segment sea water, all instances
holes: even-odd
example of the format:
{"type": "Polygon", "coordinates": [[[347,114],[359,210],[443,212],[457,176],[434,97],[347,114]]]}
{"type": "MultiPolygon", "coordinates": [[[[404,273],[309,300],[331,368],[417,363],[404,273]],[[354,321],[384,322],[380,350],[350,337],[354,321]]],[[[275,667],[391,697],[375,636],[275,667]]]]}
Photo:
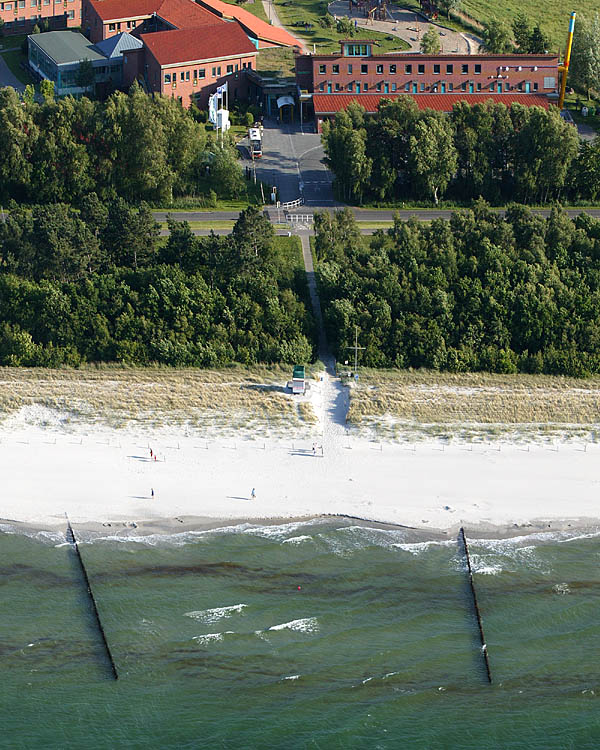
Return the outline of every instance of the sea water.
{"type": "Polygon", "coordinates": [[[16,534],[8,525],[0,535],[0,747],[5,748],[473,748],[583,749],[600,747],[600,536],[595,533],[545,533],[505,540],[470,539],[471,555],[493,680],[487,682],[463,554],[455,537],[430,539],[411,530],[374,528],[338,518],[272,526],[251,524],[169,536],[127,537],[124,528],[103,538],[83,534],[80,547],[120,679],[114,681],[73,550],[59,534],[16,534]]]}

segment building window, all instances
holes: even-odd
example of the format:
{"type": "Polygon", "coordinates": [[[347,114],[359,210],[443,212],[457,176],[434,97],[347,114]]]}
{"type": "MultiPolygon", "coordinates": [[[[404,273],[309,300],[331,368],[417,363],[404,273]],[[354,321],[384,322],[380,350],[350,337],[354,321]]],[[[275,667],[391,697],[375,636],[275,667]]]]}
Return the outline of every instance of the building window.
{"type": "Polygon", "coordinates": [[[405,67],[405,74],[412,74],[412,65],[410,64],[406,64],[405,67]]]}
{"type": "Polygon", "coordinates": [[[190,70],[186,71],[185,77],[186,81],[189,81],[190,79],[190,70]]]}
{"type": "Polygon", "coordinates": [[[391,87],[392,92],[396,92],[397,88],[397,84],[394,82],[392,82],[391,87]]]}
{"type": "Polygon", "coordinates": [[[552,89],[556,88],[556,79],[553,77],[544,77],[544,89],[552,89]]]}
{"type": "Polygon", "coordinates": [[[534,91],[538,91],[538,84],[539,83],[535,82],[533,84],[533,89],[534,91]]]}
{"type": "MultiPolygon", "coordinates": [[[[109,24],[109,31],[115,31],[116,27],[114,23],[113,24],[109,24]]],[[[46,1],[47,0],[44,0],[44,4],[47,4],[46,1]]]]}
{"type": "Polygon", "coordinates": [[[352,74],[353,70],[352,69],[352,64],[348,64],[347,69],[348,67],[348,74],[352,74]]]}
{"type": "Polygon", "coordinates": [[[339,64],[333,64],[332,67],[332,74],[339,74],[339,64]]]}
{"type": "Polygon", "coordinates": [[[200,79],[204,79],[206,75],[205,69],[199,69],[198,72],[198,76],[200,79]]]}
{"type": "Polygon", "coordinates": [[[410,89],[410,82],[406,82],[408,83],[405,83],[405,87],[404,87],[406,92],[408,92],[410,89]]]}
{"type": "Polygon", "coordinates": [[[390,64],[389,69],[390,74],[396,74],[397,70],[397,68],[396,64],[390,64]]]}
{"type": "Polygon", "coordinates": [[[383,74],[383,66],[382,64],[378,64],[376,67],[376,73],[379,74],[383,74]]]}
{"type": "Polygon", "coordinates": [[[447,64],[446,67],[446,74],[449,75],[453,74],[453,64],[447,64]]]}
{"type": "Polygon", "coordinates": [[[424,83],[420,83],[420,91],[423,92],[425,91],[425,85],[424,83]]]}
{"type": "Polygon", "coordinates": [[[347,84],[347,90],[350,92],[354,91],[353,90],[353,84],[352,82],[347,84]]]}
{"type": "Polygon", "coordinates": [[[361,74],[368,74],[368,65],[366,64],[361,64],[361,74]]]}
{"type": "Polygon", "coordinates": [[[477,91],[480,92],[482,87],[481,83],[479,81],[477,84],[477,91]]]}
{"type": "Polygon", "coordinates": [[[21,9],[24,9],[25,7],[25,0],[19,0],[19,6],[17,6],[21,9]]]}
{"type": "Polygon", "coordinates": [[[335,86],[335,91],[337,92],[341,91],[341,88],[339,83],[336,83],[335,86]]]}
{"type": "Polygon", "coordinates": [[[376,85],[376,90],[377,92],[381,92],[381,84],[379,81],[376,85]]]}
{"type": "Polygon", "coordinates": [[[164,84],[171,83],[171,75],[167,73],[164,76],[164,84]]]}
{"type": "Polygon", "coordinates": [[[466,91],[466,82],[462,82],[461,85],[461,89],[463,92],[466,91]]]}
{"type": "Polygon", "coordinates": [[[507,82],[505,82],[505,91],[509,91],[510,89],[510,84],[507,82]]]}
{"type": "Polygon", "coordinates": [[[216,77],[216,67],[212,67],[212,77],[216,77]]]}
{"type": "Polygon", "coordinates": [[[463,75],[468,74],[468,64],[462,64],[461,67],[461,74],[463,75]]]}
{"type": "Polygon", "coordinates": [[[436,74],[440,74],[441,70],[440,71],[441,67],[440,64],[434,64],[433,67],[433,73],[436,74]]]}
{"type": "Polygon", "coordinates": [[[425,72],[425,65],[423,64],[419,64],[418,67],[418,73],[419,75],[423,75],[425,72]]]}
{"type": "Polygon", "coordinates": [[[228,74],[233,73],[233,65],[227,65],[227,72],[228,74]]]}
{"type": "Polygon", "coordinates": [[[30,7],[35,8],[33,7],[37,7],[37,0],[31,0],[30,7]]]}
{"type": "Polygon", "coordinates": [[[453,91],[453,84],[454,83],[450,82],[448,84],[448,91],[451,92],[453,91]]]}
{"type": "MultiPolygon", "coordinates": [[[[363,85],[363,92],[367,92],[368,90],[368,84],[365,82],[363,85]]],[[[359,86],[361,85],[359,84],[358,84],[359,86]]]]}
{"type": "Polygon", "coordinates": [[[477,74],[481,74],[481,64],[475,64],[474,69],[474,73],[477,74]]]}
{"type": "Polygon", "coordinates": [[[252,63],[251,61],[247,63],[249,64],[247,65],[248,69],[252,69],[252,63]]]}
{"type": "Polygon", "coordinates": [[[321,82],[319,85],[319,89],[322,93],[324,90],[324,82],[321,82]]]}
{"type": "Polygon", "coordinates": [[[319,74],[325,74],[326,72],[326,65],[324,64],[320,64],[319,67],[319,74]]]}

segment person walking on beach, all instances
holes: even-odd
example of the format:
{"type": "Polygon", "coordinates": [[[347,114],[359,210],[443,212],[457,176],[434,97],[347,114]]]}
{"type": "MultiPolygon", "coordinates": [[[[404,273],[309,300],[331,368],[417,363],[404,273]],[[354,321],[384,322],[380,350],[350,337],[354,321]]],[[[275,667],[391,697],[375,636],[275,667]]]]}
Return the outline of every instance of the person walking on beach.
{"type": "Polygon", "coordinates": [[[154,450],[150,449],[150,456],[152,459],[153,455],[153,451],[154,450]]]}
{"type": "Polygon", "coordinates": [[[256,495],[255,488],[252,488],[251,495],[251,499],[255,499],[256,497],[256,495]]]}

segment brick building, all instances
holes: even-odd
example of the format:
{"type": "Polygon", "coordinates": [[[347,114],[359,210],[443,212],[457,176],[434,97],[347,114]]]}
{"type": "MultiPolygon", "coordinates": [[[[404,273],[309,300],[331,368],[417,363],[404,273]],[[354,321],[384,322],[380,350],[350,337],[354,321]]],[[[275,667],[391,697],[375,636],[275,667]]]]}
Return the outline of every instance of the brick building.
{"type": "Polygon", "coordinates": [[[134,33],[138,36],[142,33],[162,31],[185,28],[198,28],[222,23],[220,19],[191,0],[117,0],[83,0],[82,9],[82,29],[92,42],[97,42],[122,32],[134,33]]]}
{"type": "Polygon", "coordinates": [[[248,94],[246,71],[256,67],[257,50],[238,24],[221,23],[203,28],[200,35],[197,29],[185,29],[142,34],[143,49],[133,55],[128,54],[125,69],[125,77],[131,76],[134,65],[136,71],[142,72],[148,90],[178,99],[187,107],[193,99],[200,108],[206,108],[209,96],[218,86],[228,80],[230,102],[239,99],[246,99],[248,94]],[[138,55],[143,55],[144,70],[140,71],[140,61],[131,59],[138,55]]]}
{"type": "Polygon", "coordinates": [[[471,94],[480,93],[488,95],[512,93],[556,95],[558,91],[558,57],[554,55],[426,55],[418,53],[373,54],[374,43],[368,40],[341,41],[341,54],[315,55],[299,55],[296,59],[296,76],[299,87],[311,93],[409,93],[414,94],[435,93],[439,94],[463,92],[471,94]]]}
{"type": "Polygon", "coordinates": [[[49,29],[56,30],[79,26],[81,22],[81,0],[11,0],[7,2],[0,2],[0,17],[4,22],[3,31],[7,33],[29,33],[34,25],[40,21],[48,22],[49,29]]]}

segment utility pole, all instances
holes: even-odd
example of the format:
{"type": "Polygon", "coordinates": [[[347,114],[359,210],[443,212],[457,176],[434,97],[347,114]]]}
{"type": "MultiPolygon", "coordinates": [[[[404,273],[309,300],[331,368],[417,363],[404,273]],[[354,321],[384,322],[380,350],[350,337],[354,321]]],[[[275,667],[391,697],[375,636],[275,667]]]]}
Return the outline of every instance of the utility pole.
{"type": "Polygon", "coordinates": [[[346,347],[354,350],[354,374],[356,377],[357,365],[358,351],[366,349],[366,347],[358,346],[358,326],[355,326],[355,342],[354,346],[346,347]]]}

